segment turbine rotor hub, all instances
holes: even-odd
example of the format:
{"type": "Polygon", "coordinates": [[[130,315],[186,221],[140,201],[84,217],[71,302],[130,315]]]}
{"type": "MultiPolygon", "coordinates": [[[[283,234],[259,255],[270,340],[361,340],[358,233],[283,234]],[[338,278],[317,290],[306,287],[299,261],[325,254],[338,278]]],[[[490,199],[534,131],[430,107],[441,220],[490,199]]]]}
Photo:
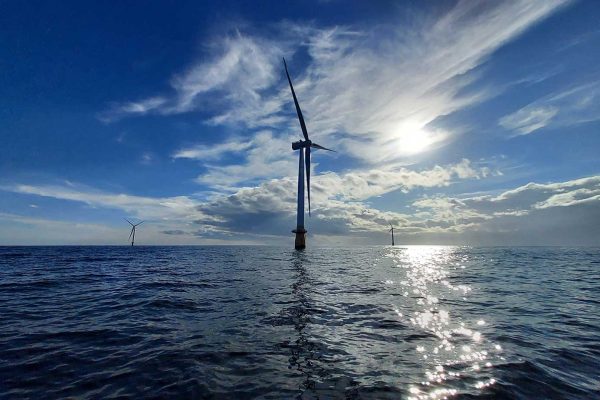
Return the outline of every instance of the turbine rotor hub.
{"type": "Polygon", "coordinates": [[[309,140],[305,141],[299,140],[301,141],[293,142],[292,145],[292,149],[294,150],[298,150],[302,148],[304,148],[311,147],[312,141],[309,140]]]}

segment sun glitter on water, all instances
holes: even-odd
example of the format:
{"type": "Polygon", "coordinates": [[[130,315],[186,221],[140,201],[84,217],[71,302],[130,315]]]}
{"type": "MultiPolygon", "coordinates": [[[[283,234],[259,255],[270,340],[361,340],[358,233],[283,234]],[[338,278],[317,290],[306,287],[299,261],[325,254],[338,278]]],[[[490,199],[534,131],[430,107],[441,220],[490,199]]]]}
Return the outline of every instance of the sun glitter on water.
{"type": "MultiPolygon", "coordinates": [[[[441,246],[410,246],[406,248],[393,249],[389,256],[395,260],[397,267],[404,270],[406,278],[399,282],[405,303],[413,311],[404,318],[415,328],[432,335],[431,343],[415,345],[415,353],[421,360],[424,370],[423,380],[415,383],[409,387],[409,399],[415,400],[428,399],[445,399],[457,395],[465,384],[473,389],[480,391],[494,384],[496,380],[491,376],[494,358],[500,357],[501,348],[485,340],[484,336],[478,329],[487,324],[484,319],[465,321],[455,317],[452,306],[457,300],[466,301],[471,289],[468,285],[457,285],[450,282],[454,274],[464,274],[466,260],[457,255],[458,248],[441,246]],[[467,384],[467,380],[472,382],[474,373],[484,378],[467,384]]],[[[400,305],[396,305],[396,312],[400,319],[403,315],[400,305]]]]}

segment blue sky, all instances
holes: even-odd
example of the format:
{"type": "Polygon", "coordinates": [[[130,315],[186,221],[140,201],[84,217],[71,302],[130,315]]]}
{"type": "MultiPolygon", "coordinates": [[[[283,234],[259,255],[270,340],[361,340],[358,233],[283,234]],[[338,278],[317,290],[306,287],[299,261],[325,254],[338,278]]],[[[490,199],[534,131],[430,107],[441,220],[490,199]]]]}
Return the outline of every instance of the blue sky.
{"type": "Polygon", "coordinates": [[[600,245],[600,191],[600,67],[600,2],[548,0],[498,2],[455,1],[435,2],[260,2],[118,2],[109,6],[102,2],[2,2],[0,6],[0,189],[0,244],[126,244],[129,228],[123,218],[146,220],[136,236],[140,244],[290,244],[294,227],[297,157],[290,145],[301,136],[281,59],[286,57],[312,140],[339,152],[313,152],[312,217],[307,222],[310,244],[387,244],[387,223],[396,225],[397,243],[498,245],[531,244],[600,245]]]}

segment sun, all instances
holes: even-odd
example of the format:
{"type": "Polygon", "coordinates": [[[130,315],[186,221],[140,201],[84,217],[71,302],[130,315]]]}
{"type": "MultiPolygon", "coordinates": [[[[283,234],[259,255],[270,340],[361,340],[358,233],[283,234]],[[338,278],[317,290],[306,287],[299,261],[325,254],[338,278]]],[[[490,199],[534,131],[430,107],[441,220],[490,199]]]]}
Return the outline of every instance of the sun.
{"type": "Polygon", "coordinates": [[[438,135],[433,133],[425,128],[425,124],[416,121],[412,121],[403,121],[397,129],[395,134],[396,138],[395,143],[397,147],[402,153],[410,155],[420,153],[426,151],[435,143],[442,139],[438,135]]]}

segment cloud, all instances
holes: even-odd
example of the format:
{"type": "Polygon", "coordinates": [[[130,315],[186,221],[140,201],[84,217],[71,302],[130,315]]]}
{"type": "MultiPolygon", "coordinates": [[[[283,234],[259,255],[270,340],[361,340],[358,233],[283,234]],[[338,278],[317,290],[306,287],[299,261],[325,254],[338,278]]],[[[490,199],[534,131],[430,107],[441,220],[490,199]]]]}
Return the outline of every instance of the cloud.
{"type": "Polygon", "coordinates": [[[259,180],[296,175],[297,162],[291,151],[291,144],[292,138],[275,137],[271,131],[263,130],[254,133],[252,137],[246,139],[234,138],[216,145],[197,145],[181,149],[174,154],[173,158],[198,160],[203,162],[206,172],[196,177],[196,182],[203,184],[222,191],[230,192],[239,189],[239,185],[257,184],[259,180]],[[230,163],[222,157],[228,154],[235,154],[237,163],[230,163]]]}
{"type": "Polygon", "coordinates": [[[121,118],[126,115],[145,115],[153,111],[158,110],[164,105],[167,104],[167,99],[159,96],[155,97],[152,97],[138,101],[113,104],[110,109],[99,114],[99,119],[104,122],[107,123],[113,122],[121,118]]]}
{"type": "MultiPolygon", "coordinates": [[[[600,228],[588,216],[600,216],[600,175],[563,182],[542,184],[532,183],[508,190],[497,195],[457,198],[435,195],[416,200],[405,213],[383,211],[372,208],[369,204],[358,200],[352,201],[324,192],[315,196],[312,218],[308,220],[309,231],[318,233],[320,238],[333,237],[344,237],[351,241],[360,237],[363,243],[380,243],[384,240],[388,223],[394,224],[399,243],[430,243],[494,245],[503,244],[598,244],[600,240],[600,228]]],[[[256,188],[247,188],[229,196],[222,196],[217,201],[201,204],[199,208],[203,215],[211,216],[213,222],[197,220],[199,226],[213,225],[216,230],[253,234],[281,235],[295,225],[295,203],[294,180],[272,180],[256,188]]]]}
{"type": "Polygon", "coordinates": [[[160,232],[167,235],[184,235],[188,234],[188,232],[181,230],[165,230],[163,231],[160,232]]]}
{"type": "MultiPolygon", "coordinates": [[[[92,223],[85,223],[69,221],[59,221],[50,219],[24,216],[7,213],[0,213],[0,222],[4,228],[0,230],[0,242],[4,245],[45,245],[54,244],[58,245],[71,244],[82,244],[117,243],[114,238],[121,238],[126,239],[127,237],[123,235],[127,228],[123,231],[102,224],[92,223]]],[[[125,239],[120,243],[126,243],[125,239]]]]}
{"type": "MultiPolygon", "coordinates": [[[[130,226],[123,220],[114,223],[106,222],[86,222],[67,220],[58,220],[49,218],[31,217],[13,214],[0,213],[0,223],[3,228],[0,232],[0,244],[5,245],[96,245],[100,244],[111,245],[129,245],[128,236],[130,232],[130,226]]],[[[230,238],[226,241],[218,238],[200,238],[191,234],[173,235],[174,231],[164,230],[168,223],[160,221],[154,221],[143,225],[136,230],[136,244],[146,245],[209,244],[244,243],[244,241],[236,241],[230,238]]],[[[180,226],[184,225],[183,221],[178,221],[180,226]]]]}
{"type": "Polygon", "coordinates": [[[297,172],[297,161],[291,152],[291,138],[276,137],[269,131],[259,131],[245,144],[238,142],[227,142],[217,146],[218,149],[239,148],[246,146],[241,155],[242,161],[235,164],[223,165],[215,164],[206,164],[207,172],[197,177],[196,182],[226,191],[234,191],[238,189],[239,184],[257,184],[260,180],[279,177],[294,176],[297,172]]]}
{"type": "Polygon", "coordinates": [[[458,163],[445,166],[434,166],[433,168],[420,171],[416,171],[403,167],[392,167],[362,171],[356,171],[340,174],[330,172],[314,177],[314,192],[316,198],[321,192],[330,197],[338,197],[343,200],[364,200],[397,190],[407,192],[417,187],[428,188],[449,186],[454,181],[462,179],[478,179],[489,175],[489,170],[485,167],[481,168],[473,167],[469,160],[463,159],[458,163]]]}
{"type": "MultiPolygon", "coordinates": [[[[277,235],[287,231],[295,218],[297,178],[285,177],[264,182],[258,186],[233,189],[234,193],[227,195],[215,195],[203,201],[185,196],[155,198],[107,192],[72,183],[66,186],[52,185],[28,185],[20,184],[2,187],[6,191],[79,202],[95,207],[118,209],[138,218],[150,221],[161,228],[160,232],[174,236],[176,232],[193,232],[198,236],[208,237],[227,236],[238,232],[277,235]],[[194,229],[189,228],[191,221],[195,221],[194,229]]],[[[372,230],[391,221],[400,224],[408,219],[397,214],[378,211],[361,202],[371,197],[397,190],[409,191],[415,188],[428,188],[448,186],[457,180],[481,178],[486,172],[485,168],[474,167],[468,159],[458,163],[417,171],[403,167],[392,169],[342,174],[331,172],[314,175],[312,182],[312,194],[314,219],[322,232],[338,234],[372,230]]],[[[260,140],[270,143],[270,136],[266,133],[260,140]]],[[[266,168],[274,168],[267,160],[266,168]]],[[[241,179],[237,174],[233,179],[241,179]]]]}
{"type": "Polygon", "coordinates": [[[165,220],[173,219],[190,218],[198,214],[196,208],[197,202],[186,196],[182,196],[159,198],[153,198],[117,193],[108,193],[84,186],[72,184],[68,186],[46,185],[29,185],[19,184],[12,186],[4,186],[3,190],[17,193],[34,195],[84,203],[94,207],[104,207],[124,210],[129,214],[141,218],[148,217],[165,220]]]}
{"type": "Polygon", "coordinates": [[[466,240],[481,244],[561,244],[596,245],[600,243],[600,229],[595,221],[600,214],[600,175],[567,181],[541,184],[533,182],[495,195],[459,198],[451,198],[442,196],[421,199],[414,202],[412,206],[425,210],[420,217],[437,221],[454,221],[458,223],[470,221],[472,225],[464,233],[466,240]]]}
{"type": "MultiPolygon", "coordinates": [[[[486,245],[511,244],[585,244],[600,245],[600,228],[597,223],[600,213],[600,175],[562,182],[544,183],[531,183],[493,195],[452,197],[436,194],[416,199],[404,213],[377,210],[354,194],[346,194],[338,187],[327,184],[333,178],[329,173],[316,177],[323,180],[319,189],[314,192],[312,217],[307,220],[309,231],[327,242],[342,237],[362,243],[387,243],[387,227],[390,222],[394,225],[399,243],[477,244],[486,245]]],[[[284,239],[295,224],[296,180],[289,178],[269,180],[257,187],[241,189],[231,195],[222,195],[203,201],[180,197],[166,198],[151,198],[108,193],[81,188],[17,185],[4,189],[21,193],[81,202],[98,207],[116,208],[150,221],[145,228],[148,233],[147,239],[155,242],[184,243],[223,243],[241,240],[245,243],[273,243],[284,239]]],[[[419,181],[412,174],[404,175],[404,181],[387,186],[386,190],[422,187],[444,187],[458,177],[455,171],[442,180],[431,179],[429,172],[437,168],[419,172],[419,181]]],[[[20,225],[31,225],[47,231],[46,223],[54,229],[68,229],[73,223],[3,215],[3,219],[19,225],[18,232],[32,234],[20,225]]],[[[97,233],[90,236],[97,239],[106,234],[104,243],[112,243],[112,228],[103,225],[97,229],[90,224],[85,229],[96,229],[97,233]]],[[[450,171],[460,170],[454,165],[440,168],[450,171]]],[[[339,182],[345,182],[345,176],[334,178],[339,182]]],[[[7,236],[0,238],[5,243],[11,242],[7,236]]]]}
{"type": "MultiPolygon", "coordinates": [[[[408,191],[418,188],[445,187],[460,179],[477,179],[488,173],[486,169],[472,166],[470,161],[465,159],[458,163],[445,166],[436,166],[428,170],[414,171],[403,167],[392,169],[342,174],[331,172],[315,175],[311,183],[311,192],[313,216],[310,223],[313,228],[321,234],[350,235],[362,232],[379,231],[390,222],[397,224],[400,231],[417,232],[427,228],[421,224],[402,214],[375,210],[363,201],[372,197],[398,190],[408,191]]],[[[199,211],[211,220],[199,218],[196,222],[200,225],[212,225],[217,229],[235,232],[257,232],[275,234],[287,231],[294,223],[296,211],[296,188],[297,182],[295,178],[281,178],[262,183],[257,187],[243,188],[230,195],[221,196],[198,206],[199,211]]]]}
{"type": "MultiPolygon", "coordinates": [[[[268,107],[268,100],[263,104],[261,100],[261,91],[272,86],[278,78],[275,68],[285,51],[281,47],[285,44],[263,37],[255,37],[245,36],[236,31],[233,35],[223,37],[207,46],[207,54],[203,60],[191,66],[187,70],[172,77],[169,83],[174,93],[169,96],[155,96],[133,102],[114,103],[109,109],[99,115],[104,122],[111,122],[129,115],[144,115],[151,112],[163,115],[179,114],[201,109],[214,111],[222,109],[224,104],[234,112],[261,104],[261,108],[268,107]],[[202,96],[210,95],[210,99],[202,96]]],[[[216,114],[211,120],[215,123],[226,117],[216,114]]]]}
{"type": "Polygon", "coordinates": [[[600,113],[596,110],[600,109],[600,81],[596,80],[545,96],[510,114],[500,118],[499,124],[506,129],[516,132],[513,136],[525,135],[548,126],[569,126],[599,120],[600,113]]]}
{"type": "Polygon", "coordinates": [[[175,158],[182,158],[200,160],[204,161],[207,160],[215,160],[227,153],[238,153],[249,148],[252,143],[246,140],[231,140],[231,141],[213,145],[198,145],[178,150],[172,157],[175,158]]]}
{"type": "Polygon", "coordinates": [[[170,80],[174,94],[155,96],[150,99],[168,99],[163,102],[154,101],[143,107],[147,102],[123,103],[111,113],[122,116],[152,112],[170,114],[201,110],[209,115],[207,123],[219,125],[241,125],[251,129],[277,128],[286,137],[298,131],[287,86],[282,74],[281,55],[290,56],[290,68],[303,109],[306,115],[309,131],[314,133],[314,139],[344,150],[346,154],[368,163],[379,164],[422,152],[442,145],[454,137],[454,133],[434,126],[437,119],[489,97],[490,93],[467,90],[477,77],[469,72],[483,63],[492,52],[556,10],[568,1],[518,1],[485,3],[461,1],[445,14],[435,18],[415,15],[410,24],[381,25],[368,31],[357,26],[330,26],[298,25],[288,22],[264,28],[264,32],[250,34],[239,31],[214,39],[207,56],[170,80]],[[308,56],[307,65],[302,72],[293,59],[305,52],[308,56]]]}
{"type": "Polygon", "coordinates": [[[525,135],[544,127],[549,124],[551,120],[558,112],[558,108],[549,106],[543,107],[525,107],[512,114],[502,117],[499,121],[500,125],[507,129],[517,131],[519,135],[525,135]]]}
{"type": "Polygon", "coordinates": [[[140,162],[143,165],[149,165],[153,162],[154,158],[153,154],[149,152],[144,152],[141,157],[140,162]]]}

